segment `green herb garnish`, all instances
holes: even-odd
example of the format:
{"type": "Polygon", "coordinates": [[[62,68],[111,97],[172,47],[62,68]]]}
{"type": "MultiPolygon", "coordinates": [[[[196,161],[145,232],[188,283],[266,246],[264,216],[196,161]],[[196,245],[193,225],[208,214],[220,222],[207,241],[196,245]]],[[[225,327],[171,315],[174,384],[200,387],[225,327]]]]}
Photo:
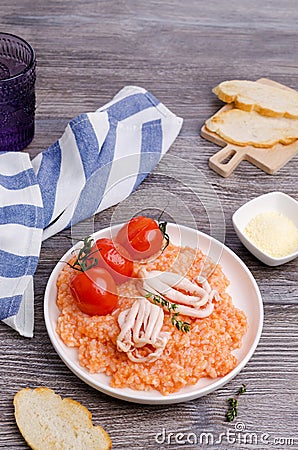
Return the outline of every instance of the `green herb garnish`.
{"type": "Polygon", "coordinates": [[[179,312],[175,312],[178,307],[177,304],[171,303],[163,297],[149,292],[144,296],[149,299],[150,299],[156,304],[160,304],[162,307],[167,309],[171,315],[171,321],[172,325],[176,327],[179,331],[186,333],[190,331],[190,324],[187,322],[181,321],[176,318],[179,316],[179,312]]]}
{"type": "Polygon", "coordinates": [[[190,324],[187,322],[182,321],[178,320],[177,319],[177,315],[178,317],[179,313],[174,313],[171,317],[171,321],[172,325],[174,325],[178,330],[183,332],[186,333],[190,331],[190,324]]]}
{"type": "Polygon", "coordinates": [[[229,405],[229,408],[227,413],[226,414],[226,418],[228,422],[232,422],[238,415],[238,405],[239,405],[238,401],[238,397],[246,392],[246,386],[247,385],[243,384],[242,385],[239,389],[235,398],[229,398],[227,401],[229,405]]]}
{"type": "Polygon", "coordinates": [[[246,386],[245,384],[241,384],[243,385],[239,388],[238,393],[238,395],[241,395],[245,393],[246,391],[246,386]]]}
{"type": "Polygon", "coordinates": [[[227,400],[229,405],[229,409],[226,415],[227,421],[229,422],[233,421],[238,414],[238,400],[234,398],[230,398],[227,400]]]}

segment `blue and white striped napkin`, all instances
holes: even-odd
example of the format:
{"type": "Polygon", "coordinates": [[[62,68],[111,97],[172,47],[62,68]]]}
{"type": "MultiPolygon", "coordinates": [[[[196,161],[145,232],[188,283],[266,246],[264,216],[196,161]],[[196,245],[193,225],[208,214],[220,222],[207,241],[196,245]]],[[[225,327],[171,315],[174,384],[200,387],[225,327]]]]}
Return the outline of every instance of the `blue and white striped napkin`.
{"type": "Polygon", "coordinates": [[[33,276],[37,266],[41,242],[58,232],[123,200],[130,195],[153,169],[175,140],[181,128],[183,120],[175,115],[151,94],[143,88],[132,86],[126,86],[110,102],[92,113],[81,114],[70,122],[61,138],[54,144],[31,161],[26,153],[7,152],[0,155],[0,319],[25,336],[32,337],[34,322],[34,311],[33,276]]]}

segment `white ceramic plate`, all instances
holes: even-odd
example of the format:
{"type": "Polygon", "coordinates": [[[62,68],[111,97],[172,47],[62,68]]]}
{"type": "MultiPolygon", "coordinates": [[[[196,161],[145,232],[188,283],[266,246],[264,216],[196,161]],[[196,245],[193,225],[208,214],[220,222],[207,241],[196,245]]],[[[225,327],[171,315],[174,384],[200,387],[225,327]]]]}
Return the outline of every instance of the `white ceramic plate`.
{"type": "MultiPolygon", "coordinates": [[[[45,320],[48,333],[55,350],[69,369],[85,382],[105,394],[127,401],[146,404],[167,404],[183,402],[202,396],[214,391],[225,384],[238,374],[241,369],[245,366],[255,351],[261,335],[263,322],[263,306],[261,296],[255,280],[245,264],[229,249],[220,242],[201,232],[182,226],[168,224],[167,230],[173,243],[183,246],[187,245],[194,248],[198,245],[200,249],[214,260],[220,263],[224,272],[231,282],[228,291],[232,297],[235,306],[245,311],[248,320],[249,328],[243,339],[243,344],[241,348],[233,352],[239,361],[237,366],[227,375],[218,379],[203,378],[195,385],[184,388],[173,394],[165,396],[156,391],[139,391],[126,388],[111,388],[109,382],[109,377],[103,374],[91,374],[84,368],[79,365],[77,349],[67,347],[62,341],[56,332],[57,320],[59,313],[56,303],[56,281],[62,266],[59,262],[54,269],[48,281],[45,294],[44,308],[45,320]]],[[[95,239],[111,236],[111,229],[107,228],[94,234],[95,239]]],[[[63,256],[63,260],[69,259],[72,251],[79,247],[80,243],[73,247],[63,256]]],[[[115,235],[120,226],[112,227],[112,234],[115,235]]]]}

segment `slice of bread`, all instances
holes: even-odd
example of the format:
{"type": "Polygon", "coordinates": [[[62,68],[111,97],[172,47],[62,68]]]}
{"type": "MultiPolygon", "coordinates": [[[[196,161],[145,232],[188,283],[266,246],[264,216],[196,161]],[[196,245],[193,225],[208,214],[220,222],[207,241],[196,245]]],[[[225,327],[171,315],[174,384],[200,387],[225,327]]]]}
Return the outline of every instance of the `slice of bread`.
{"type": "Polygon", "coordinates": [[[15,416],[17,424],[23,436],[30,447],[35,450],[96,450],[106,450],[111,449],[112,443],[109,436],[101,426],[92,426],[92,416],[88,409],[83,406],[79,403],[69,398],[63,399],[52,390],[47,388],[42,387],[34,389],[24,388],[17,393],[14,398],[15,416]]]}
{"type": "Polygon", "coordinates": [[[263,148],[271,147],[278,143],[289,144],[298,139],[298,120],[294,119],[267,117],[259,114],[253,111],[249,112],[234,108],[217,114],[206,121],[205,124],[208,130],[215,133],[221,137],[227,142],[241,146],[246,146],[250,145],[263,148]]]}
{"type": "Polygon", "coordinates": [[[276,117],[298,118],[298,92],[293,90],[286,90],[256,82],[244,80],[232,80],[230,81],[224,81],[214,88],[213,91],[218,97],[218,98],[227,103],[235,102],[235,107],[247,111],[255,111],[262,115],[276,117]]]}

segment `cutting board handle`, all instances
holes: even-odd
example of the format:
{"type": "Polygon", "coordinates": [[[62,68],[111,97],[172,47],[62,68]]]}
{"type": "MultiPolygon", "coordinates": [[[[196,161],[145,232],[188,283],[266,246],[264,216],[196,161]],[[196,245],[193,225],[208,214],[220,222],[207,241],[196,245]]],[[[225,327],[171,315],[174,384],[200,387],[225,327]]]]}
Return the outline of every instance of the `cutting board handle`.
{"type": "Polygon", "coordinates": [[[228,144],[223,148],[212,156],[209,160],[209,167],[219,174],[224,177],[228,177],[235,169],[239,165],[241,161],[245,159],[246,153],[246,147],[235,146],[228,144]]]}

